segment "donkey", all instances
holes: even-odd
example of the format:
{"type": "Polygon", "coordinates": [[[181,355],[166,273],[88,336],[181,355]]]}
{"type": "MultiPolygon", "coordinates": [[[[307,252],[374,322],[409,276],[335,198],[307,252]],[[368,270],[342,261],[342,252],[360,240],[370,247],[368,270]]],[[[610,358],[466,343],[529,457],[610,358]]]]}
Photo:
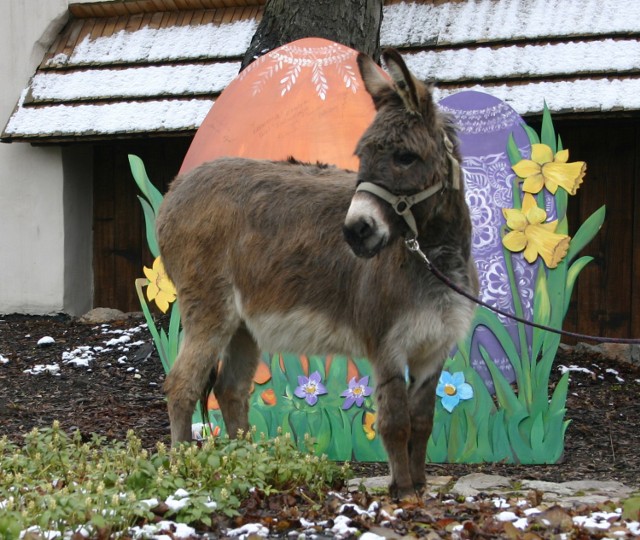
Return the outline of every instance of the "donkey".
{"type": "Polygon", "coordinates": [[[357,66],[378,112],[355,149],[361,165],[357,173],[319,165],[227,158],[210,161],[174,180],[158,214],[157,233],[164,265],[177,290],[183,319],[184,342],[165,383],[173,444],[191,439],[191,418],[196,402],[208,385],[215,391],[229,435],[248,429],[248,395],[261,350],[368,357],[377,380],[378,429],[388,454],[392,479],[389,491],[394,498],[412,497],[424,489],[426,447],[432,428],[436,387],[443,362],[453,345],[467,333],[474,309],[470,302],[438,281],[406,247],[404,240],[417,238],[430,260],[455,283],[471,293],[477,293],[477,279],[470,253],[471,221],[465,201],[454,128],[436,109],[429,87],[416,79],[395,50],[382,54],[393,81],[381,74],[371,59],[359,54],[357,66]]]}

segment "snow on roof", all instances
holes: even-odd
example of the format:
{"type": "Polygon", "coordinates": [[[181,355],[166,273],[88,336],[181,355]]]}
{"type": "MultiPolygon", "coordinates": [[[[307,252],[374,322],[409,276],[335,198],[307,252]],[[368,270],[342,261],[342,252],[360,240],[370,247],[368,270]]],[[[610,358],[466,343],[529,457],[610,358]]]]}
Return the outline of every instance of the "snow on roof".
{"type": "Polygon", "coordinates": [[[398,47],[504,41],[520,39],[547,39],[551,36],[562,37],[580,36],[615,35],[637,32],[640,28],[640,2],[635,0],[461,0],[460,1],[418,2],[404,2],[385,5],[383,12],[383,24],[381,30],[381,44],[385,47],[398,47]]]}
{"type": "Polygon", "coordinates": [[[436,88],[433,97],[437,100],[463,90],[474,90],[488,93],[506,102],[521,115],[539,114],[545,101],[551,111],[558,113],[583,112],[611,112],[621,110],[640,110],[640,79],[581,79],[570,81],[554,81],[532,82],[514,85],[501,84],[497,85],[474,85],[452,88],[436,88]]]}
{"type": "Polygon", "coordinates": [[[635,71],[640,71],[640,41],[627,39],[607,39],[600,41],[595,41],[531,45],[511,45],[498,48],[482,47],[424,51],[405,55],[408,66],[418,78],[442,81],[455,81],[475,79],[483,80],[497,78],[529,78],[564,75],[573,76],[583,73],[587,74],[635,71]]]}
{"type": "MultiPolygon", "coordinates": [[[[5,129],[5,135],[20,138],[31,138],[48,137],[59,138],[110,134],[112,135],[154,132],[195,130],[202,122],[214,103],[213,99],[167,99],[144,101],[128,101],[98,104],[58,105],[43,107],[21,107],[21,103],[5,129]]],[[[26,89],[20,98],[22,103],[26,94],[26,89]]]]}
{"type": "Polygon", "coordinates": [[[109,64],[171,61],[189,59],[198,59],[227,58],[243,56],[257,27],[257,20],[251,19],[222,24],[210,24],[187,26],[178,26],[157,28],[143,27],[136,31],[121,30],[109,36],[94,38],[87,36],[76,46],[70,54],[59,54],[48,60],[47,67],[65,67],[92,64],[109,64]]]}
{"type": "MultiPolygon", "coordinates": [[[[441,81],[436,95],[443,96],[462,89],[480,89],[505,100],[521,115],[540,114],[545,100],[554,112],[591,112],[640,111],[640,0],[423,0],[395,2],[385,5],[381,31],[381,45],[398,47],[417,77],[441,81]]],[[[71,137],[98,137],[158,131],[188,131],[197,129],[216,97],[237,74],[240,58],[247,48],[257,27],[258,8],[239,17],[233,9],[227,12],[216,11],[216,21],[185,15],[162,18],[161,24],[129,24],[124,16],[108,24],[102,19],[71,19],[58,41],[53,45],[24,93],[2,136],[4,140],[21,139],[53,140],[71,137]],[[198,24],[182,24],[176,21],[199,20],[198,24]]]]}
{"type": "Polygon", "coordinates": [[[229,84],[238,73],[240,68],[240,62],[225,62],[212,64],[187,64],[137,67],[117,69],[87,69],[69,72],[42,71],[36,74],[31,83],[31,99],[35,102],[68,101],[107,98],[123,98],[170,95],[175,96],[219,93],[229,84]]]}

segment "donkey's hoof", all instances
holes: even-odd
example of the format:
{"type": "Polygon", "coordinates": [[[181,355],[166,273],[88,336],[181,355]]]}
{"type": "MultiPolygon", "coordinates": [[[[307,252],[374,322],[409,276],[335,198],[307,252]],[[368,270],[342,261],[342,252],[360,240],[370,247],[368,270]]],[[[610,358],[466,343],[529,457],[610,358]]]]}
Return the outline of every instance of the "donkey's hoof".
{"type": "Polygon", "coordinates": [[[421,492],[418,491],[412,486],[401,488],[394,484],[389,485],[389,492],[390,496],[393,500],[411,504],[419,504],[422,499],[421,492]]]}

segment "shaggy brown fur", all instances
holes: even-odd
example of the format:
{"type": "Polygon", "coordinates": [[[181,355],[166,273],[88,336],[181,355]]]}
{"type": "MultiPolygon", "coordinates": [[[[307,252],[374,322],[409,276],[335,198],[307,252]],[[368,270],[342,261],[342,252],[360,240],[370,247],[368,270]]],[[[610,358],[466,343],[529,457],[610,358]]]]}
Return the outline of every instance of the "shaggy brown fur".
{"type": "Polygon", "coordinates": [[[367,193],[354,194],[357,181],[373,182],[397,194],[413,194],[442,180],[443,190],[414,208],[421,246],[436,265],[459,285],[474,293],[478,287],[470,252],[470,219],[463,192],[450,186],[450,161],[444,145],[445,132],[455,141],[453,131],[436,110],[429,89],[412,76],[397,53],[388,51],[384,56],[395,83],[382,76],[368,57],[358,57],[361,74],[379,112],[356,148],[361,165],[358,173],[303,164],[227,158],[207,163],[174,181],[159,212],[157,234],[166,270],[177,287],[186,338],[166,383],[173,444],[191,439],[190,424],[194,406],[209,380],[213,385],[229,434],[248,428],[248,395],[260,350],[313,354],[340,354],[369,357],[377,379],[378,427],[388,453],[392,475],[391,494],[403,498],[425,487],[424,465],[427,440],[431,432],[436,385],[441,367],[449,350],[466,332],[474,310],[470,303],[439,283],[402,244],[408,230],[403,220],[384,202],[367,193]],[[405,367],[409,366],[410,384],[405,383],[405,367]]]}

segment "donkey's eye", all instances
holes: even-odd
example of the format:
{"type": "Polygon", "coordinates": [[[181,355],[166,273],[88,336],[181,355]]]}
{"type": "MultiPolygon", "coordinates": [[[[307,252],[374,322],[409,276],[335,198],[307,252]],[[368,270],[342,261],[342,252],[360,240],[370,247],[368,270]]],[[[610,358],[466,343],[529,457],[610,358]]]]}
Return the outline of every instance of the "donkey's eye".
{"type": "Polygon", "coordinates": [[[419,159],[418,155],[412,152],[398,152],[393,155],[393,160],[395,165],[401,167],[408,167],[414,163],[419,159]]]}

